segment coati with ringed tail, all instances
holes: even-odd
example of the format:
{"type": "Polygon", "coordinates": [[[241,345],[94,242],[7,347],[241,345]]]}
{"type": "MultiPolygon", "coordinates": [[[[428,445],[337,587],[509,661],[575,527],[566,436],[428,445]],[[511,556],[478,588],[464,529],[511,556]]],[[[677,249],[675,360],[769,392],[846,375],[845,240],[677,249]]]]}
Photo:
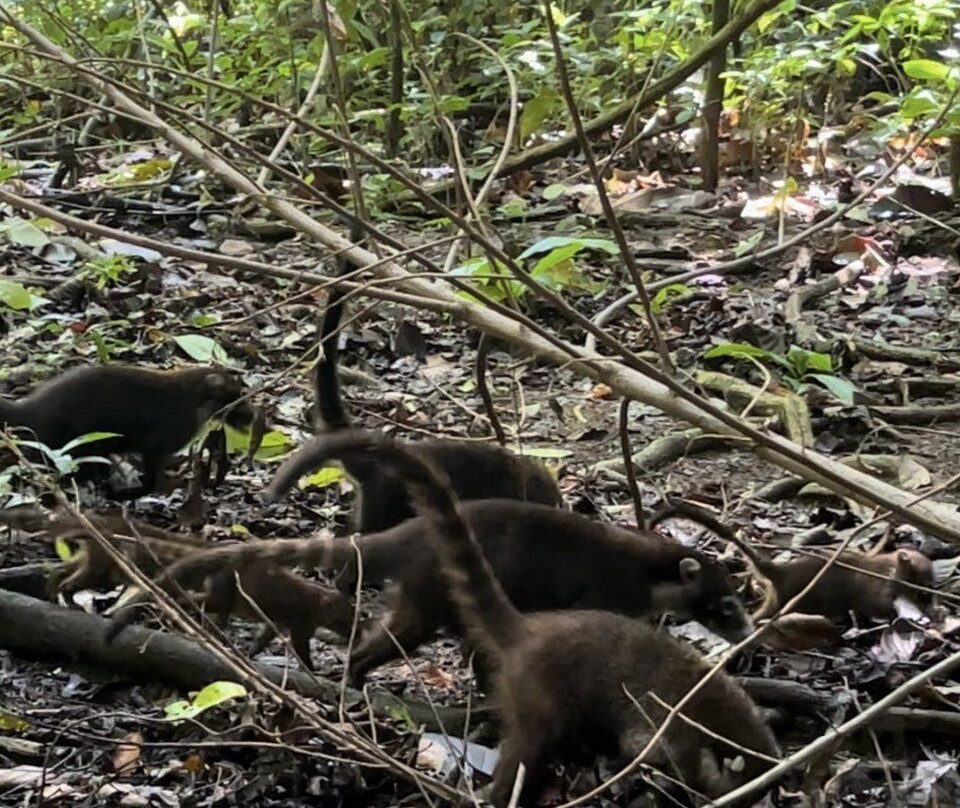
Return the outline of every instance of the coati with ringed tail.
{"type": "MultiPolygon", "coordinates": [[[[519,456],[498,446],[470,444],[449,440],[427,440],[409,444],[410,449],[441,468],[449,478],[459,499],[508,498],[560,507],[562,500],[555,478],[543,464],[533,459],[519,456]]],[[[376,459],[357,455],[344,462],[344,470],[356,482],[357,492],[351,531],[366,533],[387,529],[415,515],[402,481],[382,473],[376,459]]],[[[330,293],[320,327],[320,342],[324,352],[315,369],[315,406],[318,431],[328,434],[351,428],[351,421],[342,398],[337,372],[339,361],[339,329],[344,309],[344,292],[334,286],[330,293]]],[[[271,486],[272,498],[292,487],[299,477],[316,469],[322,459],[322,444],[307,443],[280,468],[271,486]]],[[[363,238],[363,229],[355,218],[351,223],[350,238],[356,244],[363,238]]],[[[340,274],[346,269],[346,260],[340,259],[340,274]]]]}
{"type": "Polygon", "coordinates": [[[236,372],[214,367],[188,367],[165,370],[123,365],[97,365],[72,368],[44,383],[19,400],[0,399],[0,428],[27,428],[39,442],[57,450],[77,437],[94,432],[112,432],[118,435],[73,448],[73,455],[136,452],[142,457],[143,471],[140,485],[121,494],[134,499],[155,489],[168,459],[192,439],[208,419],[222,410],[227,410],[225,419],[233,425],[244,427],[253,419],[252,411],[243,399],[243,381],[236,372]]]}
{"type": "MultiPolygon", "coordinates": [[[[794,607],[794,612],[820,615],[836,622],[844,622],[851,612],[863,619],[890,619],[896,616],[895,600],[901,596],[920,607],[929,596],[910,584],[928,589],[934,586],[933,564],[928,558],[916,550],[899,549],[891,552],[873,555],[852,551],[844,551],[811,589],[794,607]]],[[[736,535],[734,531],[706,509],[690,502],[676,501],[669,504],[651,518],[650,526],[673,516],[680,516],[698,522],[721,538],[734,544],[747,558],[752,568],[766,583],[764,601],[753,615],[756,620],[769,618],[804,589],[827,562],[826,558],[818,556],[805,556],[785,562],[776,562],[764,556],[736,535]]]]}
{"type": "MultiPolygon", "coordinates": [[[[742,639],[753,627],[723,567],[704,554],[651,534],[596,522],[582,515],[543,505],[507,499],[461,501],[456,510],[470,528],[506,594],[519,610],[604,609],[635,617],[669,611],[700,622],[730,639],[742,639]]],[[[157,583],[176,581],[184,586],[198,586],[206,576],[255,564],[321,566],[338,570],[340,591],[353,592],[357,577],[357,549],[361,557],[364,583],[393,581],[391,612],[382,625],[375,623],[350,658],[350,678],[358,685],[372,669],[401,656],[398,644],[409,653],[442,628],[457,628],[457,611],[449,598],[428,537],[428,521],[419,516],[383,531],[361,535],[351,542],[333,538],[296,539],[222,546],[182,559],[167,569],[157,583]]],[[[376,444],[378,438],[366,432],[340,432],[313,440],[315,459],[338,459],[346,465],[368,464],[393,485],[404,484],[374,452],[354,448],[376,444]]],[[[118,615],[110,631],[113,636],[134,618],[133,610],[118,615]]],[[[419,444],[396,444],[427,464],[430,459],[416,451],[419,444]]]]}
{"type": "MultiPolygon", "coordinates": [[[[606,611],[520,612],[505,593],[473,532],[470,508],[499,509],[505,503],[475,502],[456,505],[453,492],[440,470],[399,442],[371,433],[342,433],[327,440],[328,453],[340,457],[367,457],[395,479],[402,479],[419,514],[420,529],[433,552],[417,546],[410,551],[439,560],[439,572],[473,644],[494,661],[494,700],[503,728],[499,762],[494,775],[492,800],[496,808],[507,807],[520,763],[527,771],[521,796],[525,805],[534,805],[549,762],[585,748],[593,754],[613,753],[630,759],[644,747],[668,711],[649,694],[675,705],[704,675],[709,667],[691,650],[645,623],[606,611]]],[[[754,704],[733,679],[720,670],[690,701],[682,713],[707,731],[676,717],[647,761],[674,775],[692,791],[714,798],[767,770],[780,755],[775,739],[760,718],[754,704]],[[727,766],[723,761],[740,757],[739,766],[727,766]]],[[[539,508],[562,518],[574,515],[539,508]]],[[[537,506],[509,503],[522,509],[537,506]]]]}

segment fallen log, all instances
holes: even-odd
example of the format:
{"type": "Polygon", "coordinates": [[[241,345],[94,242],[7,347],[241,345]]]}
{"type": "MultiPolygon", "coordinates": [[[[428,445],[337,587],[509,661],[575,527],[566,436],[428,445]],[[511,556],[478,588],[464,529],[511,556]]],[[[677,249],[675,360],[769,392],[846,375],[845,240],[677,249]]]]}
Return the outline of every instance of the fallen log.
{"type": "MultiPolygon", "coordinates": [[[[108,646],[103,640],[109,621],[103,617],[65,608],[13,592],[0,590],[0,648],[34,658],[66,660],[122,672],[143,681],[159,681],[189,691],[197,691],[213,681],[235,679],[232,670],[202,645],[177,635],[132,625],[108,646]]],[[[385,716],[395,715],[399,707],[416,725],[456,735],[462,735],[468,711],[464,709],[434,706],[412,699],[402,699],[389,693],[370,689],[369,699],[374,711],[385,716]]],[[[302,695],[335,705],[339,703],[341,688],[339,683],[290,668],[254,662],[253,666],[272,683],[284,685],[302,695]]],[[[474,706],[469,712],[470,726],[474,727],[493,716],[489,708],[474,706]]],[[[344,698],[348,706],[365,704],[364,694],[347,687],[344,698]]]]}

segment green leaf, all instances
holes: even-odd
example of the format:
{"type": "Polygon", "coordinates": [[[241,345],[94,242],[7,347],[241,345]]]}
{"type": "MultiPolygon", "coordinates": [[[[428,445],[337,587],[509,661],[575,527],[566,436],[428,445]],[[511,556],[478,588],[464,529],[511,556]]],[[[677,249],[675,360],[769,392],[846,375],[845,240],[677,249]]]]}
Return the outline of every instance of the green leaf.
{"type": "Polygon", "coordinates": [[[763,236],[763,230],[758,230],[746,239],[738,243],[733,250],[736,257],[741,257],[753,251],[761,241],[763,236]]]}
{"type": "Polygon", "coordinates": [[[20,170],[19,166],[2,161],[0,161],[0,183],[4,182],[17,176],[20,170]]]}
{"type": "Polygon", "coordinates": [[[49,237],[39,228],[31,222],[19,217],[12,217],[0,223],[0,232],[5,232],[8,240],[15,245],[30,247],[43,247],[50,243],[49,237]]]}
{"type": "Polygon", "coordinates": [[[57,537],[54,542],[54,548],[57,555],[63,562],[68,562],[76,555],[76,551],[72,548],[67,540],[62,537],[57,537]]]}
{"type": "Polygon", "coordinates": [[[554,88],[547,86],[541,88],[535,97],[524,103],[519,120],[519,131],[521,141],[526,141],[530,136],[539,131],[546,120],[552,115],[559,105],[559,95],[554,88]]]}
{"type": "Polygon", "coordinates": [[[740,358],[751,357],[761,359],[769,359],[773,354],[767,350],[745,343],[726,343],[712,347],[703,354],[704,359],[727,358],[740,358]]]}
{"type": "Polygon", "coordinates": [[[691,290],[687,285],[680,283],[675,283],[662,288],[656,294],[651,302],[654,313],[660,313],[670,302],[672,298],[689,293],[691,290]]]}
{"type": "Polygon", "coordinates": [[[246,697],[247,689],[238,683],[227,681],[218,681],[210,684],[194,695],[190,701],[177,701],[170,704],[165,708],[165,715],[167,721],[178,721],[195,717],[206,710],[232,699],[246,697]]]}
{"type": "Polygon", "coordinates": [[[847,405],[853,405],[854,401],[855,386],[848,380],[831,375],[826,374],[812,373],[807,377],[814,379],[824,387],[835,397],[843,403],[847,405]]]}
{"type": "Polygon", "coordinates": [[[212,338],[197,334],[188,334],[172,337],[177,345],[191,358],[200,362],[209,362],[213,361],[223,364],[232,364],[232,361],[223,349],[212,338]]]}
{"type": "Polygon", "coordinates": [[[73,449],[80,446],[99,441],[115,437],[122,437],[121,433],[107,432],[94,432],[85,434],[73,439],[58,450],[61,452],[69,452],[73,449]]]}
{"type": "Polygon", "coordinates": [[[45,303],[50,302],[45,299],[33,296],[24,286],[16,282],[4,279],[0,279],[0,302],[9,308],[15,310],[28,310],[34,308],[41,303],[45,303]]]}
{"type": "Polygon", "coordinates": [[[795,345],[788,350],[786,358],[798,379],[811,371],[831,373],[833,369],[831,357],[827,354],[810,351],[795,345]]]}
{"type": "Polygon", "coordinates": [[[571,245],[576,245],[577,247],[573,254],[582,249],[591,249],[606,252],[611,255],[619,255],[619,249],[614,241],[607,239],[583,238],[575,238],[559,236],[553,236],[542,239],[520,254],[519,259],[525,259],[571,245]]]}
{"type": "Polygon", "coordinates": [[[566,186],[560,183],[552,183],[545,188],[542,193],[543,197],[546,201],[551,201],[558,198],[566,193],[566,186]]]}
{"type": "Polygon", "coordinates": [[[324,467],[313,474],[303,478],[300,485],[301,488],[313,487],[318,488],[323,488],[339,482],[344,477],[344,473],[342,469],[337,467],[324,467]]]}
{"type": "MultiPolygon", "coordinates": [[[[287,435],[274,429],[264,434],[259,447],[253,458],[260,461],[267,460],[285,453],[293,446],[293,440],[287,435]]],[[[250,434],[225,423],[223,427],[225,434],[228,454],[244,454],[248,451],[250,444],[250,434]]]]}
{"type": "Polygon", "coordinates": [[[924,59],[917,59],[904,62],[902,66],[905,73],[911,78],[921,80],[943,81],[949,76],[949,68],[946,64],[934,60],[924,59]]]}
{"type": "Polygon", "coordinates": [[[201,328],[208,327],[214,325],[220,321],[219,315],[215,313],[202,314],[196,313],[191,319],[191,323],[195,326],[201,328]]]}

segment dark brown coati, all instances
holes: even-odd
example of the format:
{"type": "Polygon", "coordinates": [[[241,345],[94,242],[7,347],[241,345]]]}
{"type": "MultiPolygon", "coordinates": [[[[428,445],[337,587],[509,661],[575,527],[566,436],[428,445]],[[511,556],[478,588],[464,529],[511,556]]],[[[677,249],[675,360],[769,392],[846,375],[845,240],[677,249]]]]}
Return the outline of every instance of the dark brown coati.
{"type": "MultiPolygon", "coordinates": [[[[343,434],[328,443],[329,451],[339,456],[365,454],[404,483],[420,516],[420,530],[439,561],[439,574],[448,587],[457,612],[473,643],[495,661],[494,699],[503,727],[500,759],[494,775],[493,802],[497,808],[507,807],[520,763],[526,772],[522,797],[527,805],[535,804],[544,773],[552,759],[574,752],[611,753],[632,758],[647,742],[668,711],[651,694],[669,705],[677,703],[706,673],[708,666],[692,651],[646,624],[608,611],[520,612],[505,593],[473,532],[468,508],[494,510],[496,520],[508,525],[512,515],[500,512],[501,503],[465,503],[457,508],[452,489],[440,470],[403,445],[373,434],[343,434]]],[[[647,761],[674,775],[692,791],[714,798],[767,770],[780,754],[776,742],[748,695],[722,671],[709,680],[682,712],[707,732],[677,717],[647,761]],[[727,766],[723,761],[740,757],[739,766],[727,766]]],[[[574,515],[510,502],[513,508],[536,510],[559,518],[558,525],[574,515]]],[[[562,577],[564,567],[557,563],[548,572],[562,577]]],[[[547,573],[547,569],[527,568],[530,575],[547,573]]],[[[540,585],[549,586],[549,576],[544,574],[540,585]]],[[[614,587],[616,580],[596,581],[614,587]]],[[[548,556],[538,560],[546,566],[548,556]]]]}
{"type": "MultiPolygon", "coordinates": [[[[410,445],[411,449],[442,469],[449,477],[459,499],[508,498],[557,506],[563,503],[555,478],[543,464],[531,458],[520,457],[498,446],[479,445],[453,441],[429,440],[410,445]]],[[[390,528],[415,515],[402,482],[382,473],[375,459],[357,456],[344,461],[344,470],[356,482],[357,493],[351,530],[366,533],[390,528]]],[[[330,294],[320,328],[320,337],[323,353],[315,372],[317,428],[323,432],[335,432],[350,428],[351,422],[342,398],[337,371],[339,360],[339,328],[344,308],[344,293],[334,287],[330,294]]],[[[268,491],[268,497],[275,499],[295,484],[299,477],[314,470],[322,459],[323,443],[318,448],[309,443],[282,466],[268,491]]],[[[354,221],[351,226],[350,239],[356,243],[363,237],[362,228],[354,221]]],[[[341,262],[341,273],[346,263],[341,262]]]]}
{"type": "MultiPolygon", "coordinates": [[[[465,501],[458,505],[459,516],[469,525],[506,593],[520,611],[556,609],[603,609],[634,616],[670,611],[684,618],[693,618],[730,639],[742,639],[752,627],[723,567],[701,553],[664,540],[655,535],[595,522],[584,516],[543,505],[506,499],[465,501]]],[[[457,627],[456,612],[448,596],[427,537],[427,521],[418,517],[381,532],[361,535],[354,541],[361,555],[364,583],[391,580],[394,585],[390,616],[370,630],[351,657],[351,680],[358,685],[370,670],[402,655],[397,645],[409,653],[443,627],[457,627]]],[[[352,592],[357,580],[357,556],[352,543],[330,537],[232,545],[208,550],[173,564],[157,582],[176,581],[185,586],[199,586],[205,576],[258,563],[316,566],[338,569],[340,591],[352,592]]],[[[340,432],[314,440],[315,458],[342,458],[345,463],[375,465],[381,477],[400,484],[374,453],[355,449],[379,439],[366,433],[340,432]]],[[[117,616],[111,635],[133,620],[133,610],[117,616]]],[[[399,443],[405,451],[428,462],[413,446],[399,443]]]]}
{"type": "MultiPolygon", "coordinates": [[[[894,601],[901,596],[919,605],[926,599],[921,591],[913,588],[911,584],[929,588],[934,584],[933,566],[929,558],[914,550],[900,549],[889,553],[870,555],[852,551],[843,552],[812,589],[793,607],[796,612],[821,615],[838,622],[845,620],[851,611],[861,619],[883,618],[888,619],[896,616],[894,601]]],[[[737,536],[731,528],[720,521],[709,511],[690,502],[672,502],[650,519],[651,526],[673,516],[682,516],[700,523],[723,539],[735,544],[747,557],[752,567],[767,583],[764,601],[753,616],[755,620],[769,617],[803,590],[826,563],[826,557],[805,556],[791,561],[779,563],[766,558],[737,536]]]]}
{"type": "MultiPolygon", "coordinates": [[[[346,639],[350,634],[354,613],[351,599],[331,587],[309,581],[281,567],[266,564],[242,569],[237,577],[232,570],[208,577],[201,601],[206,612],[216,615],[221,626],[225,626],[232,614],[263,623],[261,615],[249,604],[248,596],[274,626],[289,633],[292,647],[304,666],[310,665],[309,640],[321,625],[346,639]]],[[[52,596],[58,593],[72,603],[73,594],[84,589],[109,589],[126,582],[126,578],[98,540],[91,535],[88,527],[72,513],[58,513],[43,529],[48,536],[81,540],[84,546],[47,581],[48,593],[52,596]]],[[[88,520],[143,572],[153,574],[177,558],[200,551],[210,545],[197,535],[174,533],[140,522],[133,522],[116,513],[85,515],[88,520]]],[[[272,626],[263,624],[251,650],[252,655],[261,651],[274,636],[272,626]]]]}
{"type": "Polygon", "coordinates": [[[210,417],[228,407],[227,422],[239,425],[248,424],[253,414],[242,399],[244,386],[238,373],[211,367],[194,367],[163,370],[117,365],[75,367],[45,383],[24,398],[15,401],[0,399],[0,426],[27,428],[41,442],[51,448],[60,448],[77,437],[94,432],[111,432],[120,435],[75,448],[74,455],[137,452],[142,458],[143,474],[140,486],[124,492],[125,496],[136,497],[154,490],[168,458],[184,446],[210,417]]]}

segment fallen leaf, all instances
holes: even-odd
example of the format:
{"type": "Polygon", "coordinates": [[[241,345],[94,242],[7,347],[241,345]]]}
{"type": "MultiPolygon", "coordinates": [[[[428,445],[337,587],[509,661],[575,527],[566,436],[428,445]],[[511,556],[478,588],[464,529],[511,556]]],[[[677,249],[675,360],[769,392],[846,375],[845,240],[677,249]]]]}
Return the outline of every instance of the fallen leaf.
{"type": "Polygon", "coordinates": [[[420,672],[420,677],[425,685],[436,688],[446,690],[453,690],[456,686],[456,678],[451,674],[434,665],[431,665],[420,672]]]}
{"type": "Polygon", "coordinates": [[[913,658],[923,639],[924,635],[921,631],[902,631],[896,627],[890,627],[883,632],[878,643],[872,647],[869,653],[882,664],[889,664],[906,662],[913,658]]]}
{"type": "Polygon", "coordinates": [[[599,383],[591,390],[591,398],[604,400],[609,398],[613,392],[612,388],[603,383],[599,383]]]}
{"type": "Polygon", "coordinates": [[[838,644],[842,638],[842,632],[833,622],[820,615],[812,615],[794,612],[780,617],[774,620],[763,637],[764,644],[776,650],[793,651],[801,651],[814,648],[822,648],[838,644]]]}
{"type": "Polygon", "coordinates": [[[144,740],[142,734],[135,731],[125,736],[126,743],[122,743],[118,745],[112,761],[113,767],[116,772],[120,774],[131,774],[137,767],[139,762],[141,746],[144,740]]]}

